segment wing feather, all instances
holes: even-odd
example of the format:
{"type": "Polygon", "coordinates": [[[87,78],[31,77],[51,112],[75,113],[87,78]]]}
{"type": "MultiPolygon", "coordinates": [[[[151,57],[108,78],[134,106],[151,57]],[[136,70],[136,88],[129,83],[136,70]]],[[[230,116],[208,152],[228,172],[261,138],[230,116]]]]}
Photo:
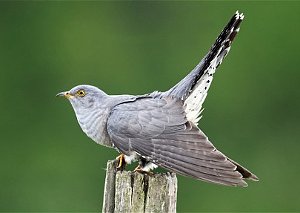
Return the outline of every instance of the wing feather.
{"type": "Polygon", "coordinates": [[[141,98],[133,102],[121,104],[114,108],[107,122],[107,129],[113,143],[123,154],[129,154],[134,151],[141,156],[162,167],[180,174],[209,182],[233,186],[246,186],[245,178],[256,177],[251,172],[228,158],[222,153],[216,149],[201,130],[186,118],[182,101],[168,98],[141,98]]]}

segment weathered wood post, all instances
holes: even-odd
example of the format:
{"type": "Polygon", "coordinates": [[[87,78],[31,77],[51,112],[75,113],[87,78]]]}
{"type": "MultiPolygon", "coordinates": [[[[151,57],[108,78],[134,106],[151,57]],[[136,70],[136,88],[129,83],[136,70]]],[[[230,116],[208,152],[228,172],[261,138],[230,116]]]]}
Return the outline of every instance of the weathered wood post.
{"type": "Polygon", "coordinates": [[[126,171],[116,171],[115,161],[108,161],[105,182],[102,212],[108,213],[131,212],[168,212],[172,213],[176,212],[177,190],[177,179],[174,173],[155,174],[153,175],[141,174],[136,172],[126,171]]]}

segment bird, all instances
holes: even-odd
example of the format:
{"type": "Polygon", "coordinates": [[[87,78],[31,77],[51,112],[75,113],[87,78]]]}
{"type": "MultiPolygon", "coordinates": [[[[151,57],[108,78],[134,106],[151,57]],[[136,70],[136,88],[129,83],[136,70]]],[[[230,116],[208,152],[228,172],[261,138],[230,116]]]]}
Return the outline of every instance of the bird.
{"type": "Polygon", "coordinates": [[[212,183],[228,186],[247,186],[246,180],[258,181],[258,177],[247,169],[225,155],[215,147],[198,125],[202,115],[202,106],[205,100],[215,72],[229,51],[232,43],[240,29],[240,25],[244,18],[244,14],[237,11],[231,18],[218,37],[208,52],[190,73],[169,90],[162,92],[156,91],[142,95],[109,95],[97,87],[89,85],[78,85],[68,91],[58,93],[57,96],[67,98],[71,104],[79,124],[85,134],[98,144],[116,149],[120,154],[117,158],[117,169],[138,160],[139,163],[135,171],[140,172],[150,172],[155,168],[160,167],[177,174],[212,183]]]}

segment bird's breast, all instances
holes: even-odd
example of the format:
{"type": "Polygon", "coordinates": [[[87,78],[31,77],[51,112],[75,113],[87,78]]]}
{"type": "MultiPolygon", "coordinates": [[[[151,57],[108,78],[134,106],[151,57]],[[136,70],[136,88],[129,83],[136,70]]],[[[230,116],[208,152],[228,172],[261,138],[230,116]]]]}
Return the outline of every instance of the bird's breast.
{"type": "Polygon", "coordinates": [[[77,110],[76,115],[79,124],[84,133],[94,141],[99,144],[106,146],[112,147],[106,128],[107,119],[109,114],[109,111],[104,109],[96,109],[92,110],[83,110],[78,112],[77,110]]]}

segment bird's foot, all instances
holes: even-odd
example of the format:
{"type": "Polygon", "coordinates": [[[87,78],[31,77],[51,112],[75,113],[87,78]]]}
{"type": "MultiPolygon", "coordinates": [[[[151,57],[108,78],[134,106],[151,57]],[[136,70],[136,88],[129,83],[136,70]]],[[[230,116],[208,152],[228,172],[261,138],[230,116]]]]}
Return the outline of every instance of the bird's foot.
{"type": "Polygon", "coordinates": [[[118,170],[122,170],[121,171],[125,168],[126,165],[125,156],[124,154],[120,154],[116,159],[117,165],[116,169],[118,170]]]}
{"type": "Polygon", "coordinates": [[[153,176],[155,174],[153,172],[149,171],[142,170],[144,169],[139,165],[140,166],[137,166],[134,170],[134,172],[137,172],[142,174],[146,174],[150,176],[153,176]]]}

